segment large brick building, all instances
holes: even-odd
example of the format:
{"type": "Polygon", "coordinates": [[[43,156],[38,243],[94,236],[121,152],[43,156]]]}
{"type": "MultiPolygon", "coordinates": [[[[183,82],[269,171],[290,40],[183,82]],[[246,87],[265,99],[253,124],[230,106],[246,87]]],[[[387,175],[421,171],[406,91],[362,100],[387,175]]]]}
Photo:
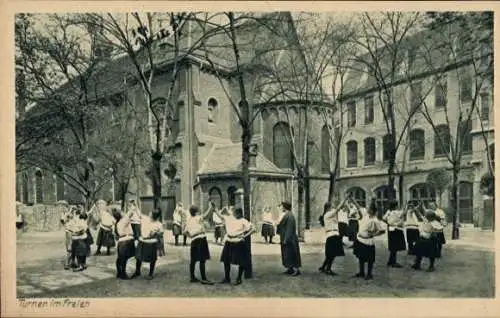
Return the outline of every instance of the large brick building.
{"type": "MultiPolygon", "coordinates": [[[[483,214],[483,195],[480,188],[481,178],[489,172],[488,152],[494,159],[493,87],[489,78],[484,80],[478,71],[481,61],[477,60],[473,62],[467,53],[462,58],[449,59],[441,54],[433,54],[435,66],[429,67],[428,52],[422,52],[426,41],[434,41],[433,46],[441,40],[448,41],[445,37],[456,32],[448,32],[447,25],[440,31],[424,31],[410,37],[400,47],[403,57],[401,76],[396,75],[396,83],[389,83],[393,101],[397,134],[402,131],[412,107],[421,107],[424,111],[417,111],[409,122],[396,155],[396,176],[395,185],[396,197],[400,198],[399,177],[404,176],[402,200],[437,200],[445,210],[449,210],[450,190],[445,190],[441,198],[436,197],[436,190],[426,182],[429,171],[436,168],[452,169],[435,129],[450,132],[452,142],[456,141],[457,126],[460,120],[459,110],[466,114],[474,102],[476,107],[469,122],[463,125],[467,131],[464,137],[459,182],[460,222],[478,225],[492,226],[491,215],[485,218],[483,214]],[[424,113],[430,117],[435,127],[425,118],[424,113]]],[[[348,125],[341,155],[341,168],[339,178],[339,194],[353,193],[360,203],[365,204],[374,196],[381,205],[387,202],[387,187],[388,147],[386,122],[381,108],[387,99],[382,83],[364,72],[350,72],[343,102],[346,107],[344,122],[348,125]]],[[[487,61],[491,58],[491,49],[478,54],[487,61]]],[[[364,67],[361,62],[358,67],[364,67]]]]}

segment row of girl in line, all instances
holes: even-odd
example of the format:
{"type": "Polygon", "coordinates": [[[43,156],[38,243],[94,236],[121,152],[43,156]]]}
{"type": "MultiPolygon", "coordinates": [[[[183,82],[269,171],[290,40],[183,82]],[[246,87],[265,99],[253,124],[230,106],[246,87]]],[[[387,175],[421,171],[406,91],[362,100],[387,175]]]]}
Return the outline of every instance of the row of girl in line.
{"type": "Polygon", "coordinates": [[[358,258],[359,270],[353,277],[369,279],[373,279],[373,268],[375,260],[375,243],[374,238],[383,234],[388,230],[388,248],[390,253],[387,266],[399,268],[403,266],[397,263],[397,252],[406,250],[406,244],[403,229],[406,223],[406,238],[410,255],[415,255],[415,261],[412,268],[420,271],[422,258],[429,258],[430,263],[427,271],[434,271],[435,258],[440,258],[442,246],[445,242],[443,229],[445,222],[444,213],[435,208],[435,205],[430,205],[431,209],[425,210],[422,205],[416,207],[408,206],[403,210],[399,210],[397,201],[391,202],[390,207],[381,220],[377,218],[377,207],[373,199],[367,211],[350,197],[346,197],[343,202],[336,206],[327,203],[323,214],[320,218],[320,223],[324,226],[326,234],[325,251],[325,259],[319,271],[329,275],[336,275],[332,268],[335,257],[345,256],[339,218],[339,213],[345,207],[349,208],[356,207],[358,216],[356,220],[356,237],[353,244],[353,253],[358,258]],[[367,272],[365,275],[365,264],[367,264],[367,272]]]}

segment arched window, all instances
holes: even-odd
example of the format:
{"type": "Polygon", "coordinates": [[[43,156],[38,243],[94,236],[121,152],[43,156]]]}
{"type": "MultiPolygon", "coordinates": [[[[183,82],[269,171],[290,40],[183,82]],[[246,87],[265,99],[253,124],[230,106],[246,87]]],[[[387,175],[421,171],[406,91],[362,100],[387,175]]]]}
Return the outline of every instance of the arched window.
{"type": "Polygon", "coordinates": [[[366,193],[362,188],[358,187],[353,187],[346,191],[346,196],[351,196],[352,194],[352,198],[360,205],[364,207],[366,207],[366,193]]]}
{"type": "Polygon", "coordinates": [[[321,136],[321,157],[322,161],[321,170],[324,173],[328,173],[330,170],[330,135],[328,127],[325,124],[322,129],[321,136]]]}
{"type": "Polygon", "coordinates": [[[388,134],[383,137],[383,161],[388,161],[391,155],[392,147],[391,148],[392,142],[392,135],[388,134]]]}
{"type": "Polygon", "coordinates": [[[428,207],[428,203],[433,202],[436,200],[436,192],[434,188],[434,187],[429,184],[425,183],[419,183],[421,184],[416,184],[411,187],[410,190],[410,200],[411,200],[417,203],[421,201],[428,207]]]}
{"type": "Polygon", "coordinates": [[[357,142],[353,140],[352,140],[346,143],[347,150],[347,167],[356,167],[357,165],[357,159],[358,153],[357,146],[357,142]]]}
{"type": "Polygon", "coordinates": [[[56,177],[56,184],[57,200],[64,200],[65,198],[65,184],[64,179],[60,177],[56,177]]]}
{"type": "Polygon", "coordinates": [[[216,116],[218,105],[218,103],[216,99],[214,98],[210,98],[208,101],[208,122],[213,123],[216,121],[216,116]]]}
{"type": "Polygon", "coordinates": [[[222,195],[220,189],[216,187],[214,187],[210,189],[209,194],[209,200],[215,204],[215,207],[219,209],[222,208],[222,195]]]}
{"type": "MultiPolygon", "coordinates": [[[[390,188],[386,185],[384,185],[379,187],[374,191],[375,195],[375,201],[377,206],[378,212],[378,216],[381,217],[387,210],[389,206],[389,204],[390,188]]],[[[396,192],[393,189],[394,193],[396,192]]]]}
{"type": "Polygon", "coordinates": [[[434,156],[436,157],[440,157],[445,156],[449,153],[450,149],[450,136],[449,127],[446,125],[440,125],[435,128],[434,148],[434,156]]]}
{"type": "MultiPolygon", "coordinates": [[[[463,181],[459,183],[459,212],[460,216],[459,218],[461,223],[473,223],[473,183],[463,181]]],[[[453,201],[454,203],[454,197],[452,194],[451,198],[452,206],[454,206],[453,201]]]]}
{"type": "Polygon", "coordinates": [[[425,135],[424,130],[420,129],[415,129],[410,132],[410,160],[413,160],[424,159],[425,155],[425,135]]]}
{"type": "Polygon", "coordinates": [[[43,203],[43,176],[41,170],[36,170],[35,175],[35,187],[36,199],[36,203],[39,204],[43,203]]]}
{"type": "Polygon", "coordinates": [[[462,149],[462,153],[464,154],[468,154],[472,153],[472,133],[471,135],[472,127],[472,122],[473,121],[469,120],[468,121],[464,121],[461,123],[461,127],[462,149]]]}
{"type": "Polygon", "coordinates": [[[280,168],[284,168],[293,169],[293,161],[292,138],[290,132],[290,128],[288,124],[283,122],[279,122],[274,126],[273,131],[273,160],[275,165],[280,168]]]}
{"type": "Polygon", "coordinates": [[[27,173],[25,171],[22,176],[22,202],[26,204],[28,203],[29,197],[29,189],[28,191],[29,183],[29,178],[27,173]]]}
{"type": "Polygon", "coordinates": [[[365,166],[375,164],[376,156],[376,150],[375,139],[371,137],[364,139],[364,148],[365,166]]]}
{"type": "Polygon", "coordinates": [[[232,186],[231,186],[227,189],[228,197],[228,205],[230,206],[234,206],[236,203],[236,194],[235,192],[237,191],[236,187],[232,186]]]}

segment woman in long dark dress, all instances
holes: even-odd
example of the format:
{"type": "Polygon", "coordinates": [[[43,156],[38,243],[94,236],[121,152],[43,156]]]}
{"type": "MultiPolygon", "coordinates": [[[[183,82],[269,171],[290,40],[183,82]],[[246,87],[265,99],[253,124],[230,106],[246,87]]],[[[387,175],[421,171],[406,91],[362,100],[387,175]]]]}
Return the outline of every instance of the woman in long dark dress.
{"type": "Polygon", "coordinates": [[[295,217],[291,211],[291,203],[284,201],[279,206],[283,215],[277,225],[277,231],[280,237],[280,243],[283,266],[287,269],[284,273],[285,274],[293,276],[297,276],[301,274],[300,269],[301,265],[301,259],[299,243],[297,233],[295,217]]]}

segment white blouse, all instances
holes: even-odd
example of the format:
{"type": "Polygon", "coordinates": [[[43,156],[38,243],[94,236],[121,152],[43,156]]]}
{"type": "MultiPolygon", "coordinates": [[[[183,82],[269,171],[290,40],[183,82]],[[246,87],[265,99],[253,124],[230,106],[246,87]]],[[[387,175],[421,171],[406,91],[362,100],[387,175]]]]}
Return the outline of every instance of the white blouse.
{"type": "Polygon", "coordinates": [[[100,227],[104,229],[105,230],[112,230],[112,228],[115,224],[116,222],[115,218],[111,215],[111,213],[105,211],[101,213],[100,227]]]}
{"type": "Polygon", "coordinates": [[[323,218],[324,220],[324,226],[327,238],[332,236],[339,235],[338,224],[338,214],[336,210],[335,209],[331,209],[331,210],[324,214],[323,218]]]}
{"type": "Polygon", "coordinates": [[[232,242],[238,242],[242,240],[253,231],[253,225],[247,220],[245,218],[237,219],[233,217],[225,218],[226,230],[226,240],[232,242]]]}
{"type": "Polygon", "coordinates": [[[347,211],[342,208],[342,209],[339,210],[337,214],[338,216],[338,222],[341,223],[348,223],[348,215],[347,211]]]}
{"type": "Polygon", "coordinates": [[[359,225],[359,231],[357,235],[358,241],[366,245],[374,245],[374,238],[377,233],[384,230],[384,228],[380,221],[374,216],[372,217],[364,217],[360,220],[359,225]]]}
{"type": "Polygon", "coordinates": [[[389,231],[400,230],[402,230],[404,223],[404,215],[403,211],[399,210],[388,210],[384,216],[383,215],[383,220],[384,220],[388,223],[389,227],[389,231]]]}
{"type": "Polygon", "coordinates": [[[205,229],[203,221],[203,219],[200,215],[196,215],[198,216],[190,217],[188,220],[186,224],[186,228],[185,229],[189,237],[193,240],[199,238],[205,237],[205,229]]]}
{"type": "Polygon", "coordinates": [[[158,241],[154,235],[163,233],[163,226],[161,222],[157,221],[153,221],[149,219],[150,220],[144,221],[142,222],[141,227],[141,235],[140,240],[147,243],[154,243],[158,241]]]}
{"type": "Polygon", "coordinates": [[[265,223],[274,224],[274,219],[273,221],[272,213],[268,212],[267,213],[263,213],[263,222],[265,223]]]}
{"type": "Polygon", "coordinates": [[[223,220],[215,213],[213,213],[212,218],[213,222],[217,225],[223,225],[223,220]]]}

